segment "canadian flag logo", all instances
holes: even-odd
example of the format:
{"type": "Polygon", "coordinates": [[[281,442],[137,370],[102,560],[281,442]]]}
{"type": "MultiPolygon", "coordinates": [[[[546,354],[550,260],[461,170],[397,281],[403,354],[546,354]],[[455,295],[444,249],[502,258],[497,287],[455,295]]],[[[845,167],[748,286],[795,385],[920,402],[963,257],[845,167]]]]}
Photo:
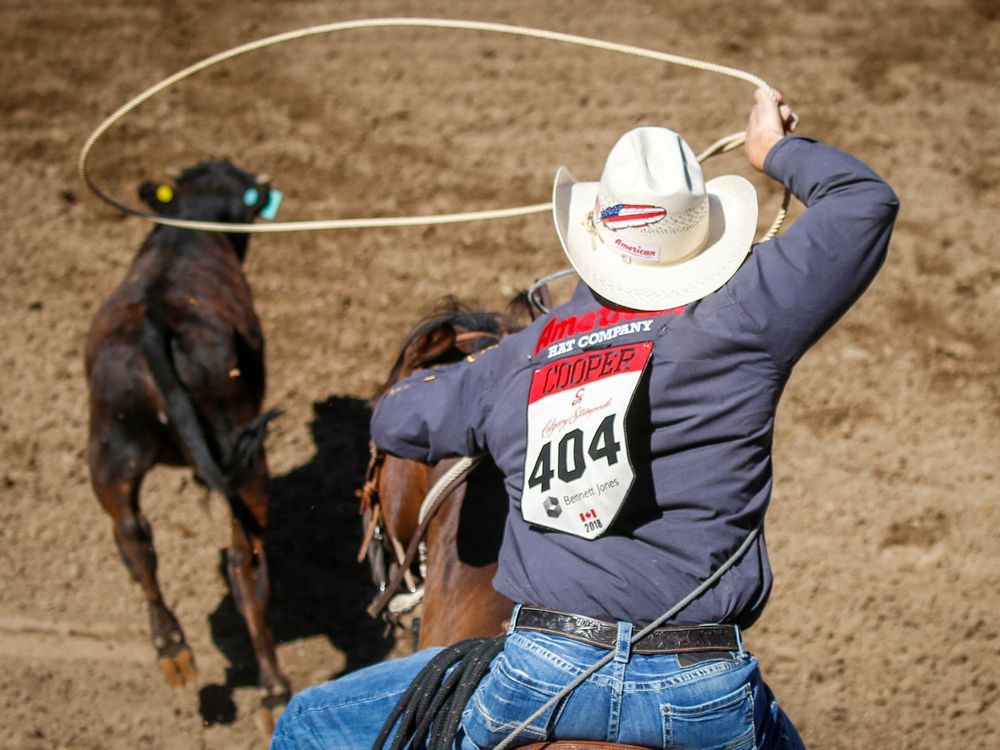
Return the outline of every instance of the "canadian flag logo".
{"type": "Polygon", "coordinates": [[[597,519],[597,514],[595,509],[592,508],[583,513],[579,513],[580,518],[581,522],[585,522],[589,519],[597,519]]]}

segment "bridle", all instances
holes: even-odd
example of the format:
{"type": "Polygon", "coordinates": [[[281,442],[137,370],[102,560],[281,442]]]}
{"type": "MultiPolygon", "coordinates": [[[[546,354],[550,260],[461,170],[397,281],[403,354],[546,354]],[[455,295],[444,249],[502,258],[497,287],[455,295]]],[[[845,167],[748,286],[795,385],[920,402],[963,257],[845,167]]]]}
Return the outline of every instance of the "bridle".
{"type": "Polygon", "coordinates": [[[422,505],[419,523],[404,553],[401,543],[383,527],[382,534],[388,541],[397,561],[392,574],[368,607],[368,613],[376,618],[383,614],[392,623],[398,614],[416,606],[422,595],[422,586],[426,562],[426,551],[425,538],[431,523],[439,511],[480,463],[481,458],[462,458],[457,465],[438,480],[428,493],[422,505]],[[397,606],[392,606],[405,582],[410,594],[397,606]],[[419,581],[414,580],[413,565],[419,560],[419,581]]]}
{"type": "MultiPolygon", "coordinates": [[[[381,470],[385,460],[386,454],[376,447],[373,441],[369,441],[369,450],[370,456],[365,475],[365,481],[361,489],[355,491],[355,495],[359,498],[359,514],[366,520],[361,545],[357,555],[357,562],[361,563],[368,554],[370,546],[373,541],[384,541],[384,536],[381,516],[382,512],[378,488],[380,482],[381,470]]],[[[379,584],[380,591],[384,590],[387,580],[383,575],[379,584]]]]}

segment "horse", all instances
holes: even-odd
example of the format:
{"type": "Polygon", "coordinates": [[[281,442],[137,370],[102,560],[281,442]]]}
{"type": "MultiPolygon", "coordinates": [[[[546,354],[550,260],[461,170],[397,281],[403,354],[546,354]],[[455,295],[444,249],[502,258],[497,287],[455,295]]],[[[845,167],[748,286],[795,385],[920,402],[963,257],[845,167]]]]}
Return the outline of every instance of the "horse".
{"type": "MultiPolygon", "coordinates": [[[[165,681],[175,689],[196,685],[197,675],[193,653],[178,621],[164,601],[157,578],[157,559],[150,525],[140,508],[140,489],[145,475],[157,464],[192,467],[198,482],[225,495],[231,509],[231,544],[227,551],[227,571],[233,597],[249,631],[259,670],[259,683],[264,691],[263,712],[288,700],[289,682],[277,664],[274,638],[267,620],[269,582],[264,547],[270,480],[263,443],[268,423],[277,411],[260,411],[265,391],[264,338],[242,267],[249,236],[156,226],[143,242],[126,276],[100,308],[91,322],[84,349],[90,408],[88,462],[93,490],[112,522],[114,538],[126,568],[141,587],[148,607],[152,641],[165,681]]],[[[143,182],[138,194],[156,213],[173,218],[235,223],[250,222],[275,201],[268,177],[245,172],[227,161],[212,161],[174,172],[175,184],[143,182]]]]}
{"type": "MultiPolygon", "coordinates": [[[[418,566],[411,566],[402,551],[416,544],[419,510],[430,488],[456,464],[454,458],[430,465],[385,454],[373,445],[365,486],[359,493],[366,531],[359,561],[367,555],[376,583],[384,590],[392,574],[406,579],[411,590],[416,589],[416,577],[423,577],[423,593],[416,647],[445,646],[469,638],[497,635],[514,604],[492,588],[508,505],[502,475],[488,457],[453,485],[441,507],[428,522],[423,540],[427,558],[418,566]]],[[[393,385],[418,370],[461,360],[499,342],[502,337],[527,326],[541,311],[523,292],[512,299],[504,313],[470,312],[449,298],[437,312],[420,321],[407,337],[386,381],[374,392],[372,404],[393,385]]],[[[383,604],[375,604],[369,611],[376,615],[383,604]]],[[[383,603],[389,596],[383,591],[383,603]]]]}

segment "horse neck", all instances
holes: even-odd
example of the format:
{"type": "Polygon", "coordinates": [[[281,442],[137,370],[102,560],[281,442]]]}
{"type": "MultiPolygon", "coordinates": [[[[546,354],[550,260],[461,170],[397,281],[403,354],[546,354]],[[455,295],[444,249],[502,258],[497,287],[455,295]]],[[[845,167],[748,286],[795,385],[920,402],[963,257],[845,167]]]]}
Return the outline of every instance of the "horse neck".
{"type": "Polygon", "coordinates": [[[432,466],[386,454],[381,470],[379,481],[379,500],[386,529],[391,536],[401,543],[404,548],[410,543],[419,523],[419,511],[424,498],[429,490],[432,466]]]}
{"type": "Polygon", "coordinates": [[[473,544],[477,544],[475,529],[469,529],[462,519],[468,485],[462,485],[442,507],[428,527],[426,538],[427,564],[418,647],[446,646],[467,638],[500,635],[502,621],[509,616],[513,603],[493,589],[492,580],[496,573],[497,562],[482,564],[477,561],[464,561],[459,554],[461,547],[459,535],[467,535],[472,531],[473,544]]]}

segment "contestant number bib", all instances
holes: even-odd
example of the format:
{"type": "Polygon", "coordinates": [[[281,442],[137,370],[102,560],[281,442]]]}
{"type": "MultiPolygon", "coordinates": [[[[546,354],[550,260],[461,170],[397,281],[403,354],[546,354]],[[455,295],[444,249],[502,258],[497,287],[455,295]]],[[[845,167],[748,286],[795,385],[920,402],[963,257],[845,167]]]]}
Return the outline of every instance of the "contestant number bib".
{"type": "Polygon", "coordinates": [[[617,515],[633,483],[634,475],[625,432],[626,415],[652,351],[651,341],[588,352],[547,364],[533,373],[527,412],[528,438],[521,509],[523,518],[531,524],[592,539],[604,533],[617,515]]]}

